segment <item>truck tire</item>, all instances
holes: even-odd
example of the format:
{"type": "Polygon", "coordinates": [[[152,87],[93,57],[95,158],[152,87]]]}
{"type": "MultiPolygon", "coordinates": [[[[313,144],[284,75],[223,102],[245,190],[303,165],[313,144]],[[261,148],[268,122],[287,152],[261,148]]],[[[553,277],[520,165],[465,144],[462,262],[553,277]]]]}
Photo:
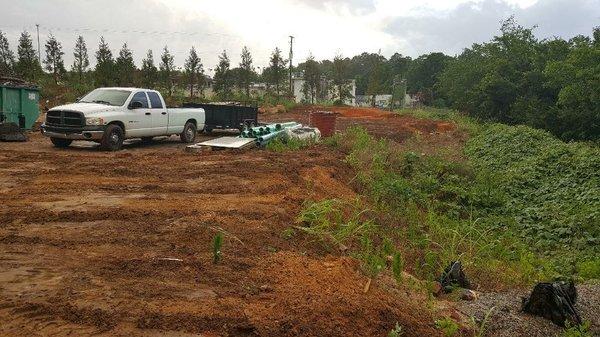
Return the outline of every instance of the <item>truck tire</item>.
{"type": "Polygon", "coordinates": [[[185,124],[183,132],[180,135],[181,141],[184,143],[192,143],[195,141],[197,133],[197,129],[195,124],[193,122],[189,121],[185,124]]]}
{"type": "Polygon", "coordinates": [[[69,139],[57,138],[51,137],[50,139],[54,146],[58,148],[65,148],[69,147],[73,140],[69,139]]]}
{"type": "Polygon", "coordinates": [[[114,124],[110,124],[106,129],[100,144],[102,149],[106,151],[117,151],[121,149],[124,139],[124,133],[123,129],[119,126],[114,124]]]}

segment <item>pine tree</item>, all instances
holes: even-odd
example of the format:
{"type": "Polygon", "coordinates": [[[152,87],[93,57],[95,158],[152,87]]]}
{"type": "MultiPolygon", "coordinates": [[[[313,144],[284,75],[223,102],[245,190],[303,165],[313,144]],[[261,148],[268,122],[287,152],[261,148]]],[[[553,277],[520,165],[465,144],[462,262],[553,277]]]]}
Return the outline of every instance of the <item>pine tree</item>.
{"type": "Polygon", "coordinates": [[[117,73],[117,82],[119,86],[128,87],[134,86],[134,74],[136,69],[133,58],[132,51],[128,47],[126,42],[120,51],[118,56],[115,62],[115,66],[117,73]]]}
{"type": "Polygon", "coordinates": [[[319,64],[315,61],[314,57],[311,53],[305,63],[304,76],[304,84],[302,89],[305,99],[310,96],[310,103],[314,104],[320,87],[321,73],[319,66],[319,64]]]}
{"type": "Polygon", "coordinates": [[[87,70],[89,66],[89,60],[87,48],[86,44],[83,37],[79,36],[76,41],[75,49],[73,54],[74,58],[74,62],[71,70],[77,74],[80,82],[84,81],[83,80],[83,75],[87,70]]]}
{"type": "Polygon", "coordinates": [[[14,71],[15,61],[14,54],[10,48],[8,40],[2,31],[0,31],[0,76],[12,76],[14,71]]]}
{"type": "Polygon", "coordinates": [[[158,75],[158,71],[154,63],[153,54],[152,50],[148,50],[146,57],[142,62],[141,75],[141,82],[143,87],[151,89],[155,87],[157,80],[158,75]]]}
{"type": "Polygon", "coordinates": [[[33,43],[29,33],[25,31],[20,35],[19,42],[17,53],[18,55],[17,67],[16,65],[18,75],[27,80],[34,81],[41,72],[41,67],[35,51],[33,47],[33,43]]]}
{"type": "Polygon", "coordinates": [[[348,59],[344,59],[341,55],[336,55],[334,58],[332,68],[332,81],[335,88],[335,93],[340,104],[343,104],[346,99],[352,97],[349,86],[349,70],[348,59]]]}
{"type": "Polygon", "coordinates": [[[275,49],[271,56],[270,61],[269,67],[265,71],[265,79],[268,84],[274,86],[276,95],[279,96],[281,91],[281,87],[285,81],[286,75],[286,60],[283,59],[281,55],[281,51],[279,48],[275,48],[275,49]]]}
{"type": "Polygon", "coordinates": [[[60,42],[58,42],[54,36],[51,34],[48,40],[45,45],[46,57],[44,61],[45,67],[46,65],[46,70],[52,73],[55,84],[59,84],[58,83],[60,79],[66,72],[64,65],[63,57],[64,53],[62,50],[62,46],[60,42]]]}
{"type": "Polygon", "coordinates": [[[223,100],[231,98],[232,80],[230,70],[230,62],[225,50],[223,53],[219,57],[219,64],[215,70],[214,81],[214,89],[218,96],[223,100]]]}
{"type": "Polygon", "coordinates": [[[112,53],[108,45],[105,41],[103,37],[101,37],[98,52],[97,50],[95,54],[96,58],[95,77],[95,85],[98,87],[104,87],[113,85],[115,80],[114,67],[114,62],[112,53]]]}
{"type": "Polygon", "coordinates": [[[241,61],[239,65],[240,69],[239,78],[242,89],[244,89],[247,98],[251,97],[250,96],[250,86],[253,80],[256,76],[252,63],[253,63],[251,54],[245,45],[242,50],[241,57],[241,61]]]}
{"type": "Polygon", "coordinates": [[[173,82],[173,77],[175,68],[174,63],[174,57],[170,53],[166,45],[161,56],[161,62],[159,66],[160,70],[160,75],[162,82],[164,86],[167,90],[169,97],[172,96],[174,83],[173,82]]]}
{"type": "Polygon", "coordinates": [[[185,70],[186,76],[188,80],[188,84],[190,89],[190,97],[194,99],[194,86],[196,85],[200,86],[203,79],[203,66],[200,59],[197,54],[194,47],[191,48],[190,53],[188,58],[185,63],[185,70]]]}

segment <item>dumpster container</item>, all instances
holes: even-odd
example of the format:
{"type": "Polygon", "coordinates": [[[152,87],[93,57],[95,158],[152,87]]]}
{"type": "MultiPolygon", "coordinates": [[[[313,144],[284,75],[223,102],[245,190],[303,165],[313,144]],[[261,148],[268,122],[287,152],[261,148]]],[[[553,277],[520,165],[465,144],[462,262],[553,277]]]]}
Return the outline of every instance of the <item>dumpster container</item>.
{"type": "Polygon", "coordinates": [[[34,86],[12,82],[0,82],[0,122],[16,123],[21,129],[30,130],[39,116],[39,89],[34,86]]]}

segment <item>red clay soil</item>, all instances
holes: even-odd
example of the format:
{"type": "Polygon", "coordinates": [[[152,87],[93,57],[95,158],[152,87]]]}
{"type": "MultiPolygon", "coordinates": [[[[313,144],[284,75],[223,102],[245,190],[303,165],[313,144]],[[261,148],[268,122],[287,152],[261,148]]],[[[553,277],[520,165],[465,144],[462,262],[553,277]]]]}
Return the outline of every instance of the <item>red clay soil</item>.
{"type": "Polygon", "coordinates": [[[305,124],[309,124],[309,113],[316,111],[330,111],[338,113],[337,126],[337,131],[343,131],[349,127],[359,125],[363,126],[373,135],[379,137],[384,137],[394,140],[398,142],[402,142],[411,137],[416,133],[429,135],[434,134],[439,134],[452,133],[456,131],[456,127],[453,123],[423,119],[419,119],[375,108],[336,107],[300,106],[289,112],[283,113],[264,114],[265,118],[281,122],[290,121],[296,121],[305,124]]]}
{"type": "MultiPolygon", "coordinates": [[[[398,323],[404,327],[405,336],[440,336],[434,325],[435,316],[422,297],[387,280],[385,275],[374,279],[368,291],[364,291],[367,278],[353,259],[326,252],[316,241],[298,233],[291,239],[284,238],[283,231],[293,226],[304,201],[326,198],[355,198],[350,184],[353,174],[340,153],[322,146],[282,154],[256,149],[241,153],[222,151],[189,154],[175,138],[146,145],[133,141],[118,153],[101,152],[92,145],[76,142],[70,149],[58,150],[37,133],[26,143],[0,143],[0,336],[90,335],[116,336],[384,336],[398,323]],[[223,257],[219,264],[213,264],[212,241],[218,231],[224,234],[223,257]]],[[[419,126],[420,120],[413,126],[406,125],[402,133],[419,126]]],[[[397,132],[391,124],[389,133],[397,132]]]]}

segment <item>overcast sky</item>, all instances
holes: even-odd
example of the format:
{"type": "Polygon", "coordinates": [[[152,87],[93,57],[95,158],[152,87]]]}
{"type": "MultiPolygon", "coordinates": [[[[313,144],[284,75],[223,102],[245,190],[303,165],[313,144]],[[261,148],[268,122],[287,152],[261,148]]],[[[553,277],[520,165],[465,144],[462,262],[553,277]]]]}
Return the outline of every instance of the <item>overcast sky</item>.
{"type": "Polygon", "coordinates": [[[304,60],[311,52],[317,59],[330,58],[337,54],[352,56],[362,52],[380,52],[387,58],[395,52],[414,57],[424,53],[439,51],[452,55],[456,54],[473,43],[486,41],[499,31],[500,21],[512,15],[524,26],[537,25],[536,34],[539,38],[558,37],[569,38],[578,34],[591,35],[592,28],[600,25],[600,0],[328,0],[211,0],[0,0],[0,30],[4,32],[15,50],[19,33],[27,29],[35,39],[35,23],[39,24],[42,44],[52,32],[64,46],[66,65],[71,66],[72,51],[77,35],[82,35],[87,41],[91,64],[100,36],[104,36],[115,55],[126,41],[138,65],[148,49],[152,49],[156,60],[166,44],[175,56],[176,65],[182,66],[191,46],[195,46],[203,61],[205,69],[213,69],[217,62],[217,55],[226,48],[234,66],[238,63],[242,46],[247,45],[252,53],[256,67],[267,65],[270,52],[277,46],[283,50],[286,57],[289,49],[289,34],[294,36],[294,64],[304,60]]]}

